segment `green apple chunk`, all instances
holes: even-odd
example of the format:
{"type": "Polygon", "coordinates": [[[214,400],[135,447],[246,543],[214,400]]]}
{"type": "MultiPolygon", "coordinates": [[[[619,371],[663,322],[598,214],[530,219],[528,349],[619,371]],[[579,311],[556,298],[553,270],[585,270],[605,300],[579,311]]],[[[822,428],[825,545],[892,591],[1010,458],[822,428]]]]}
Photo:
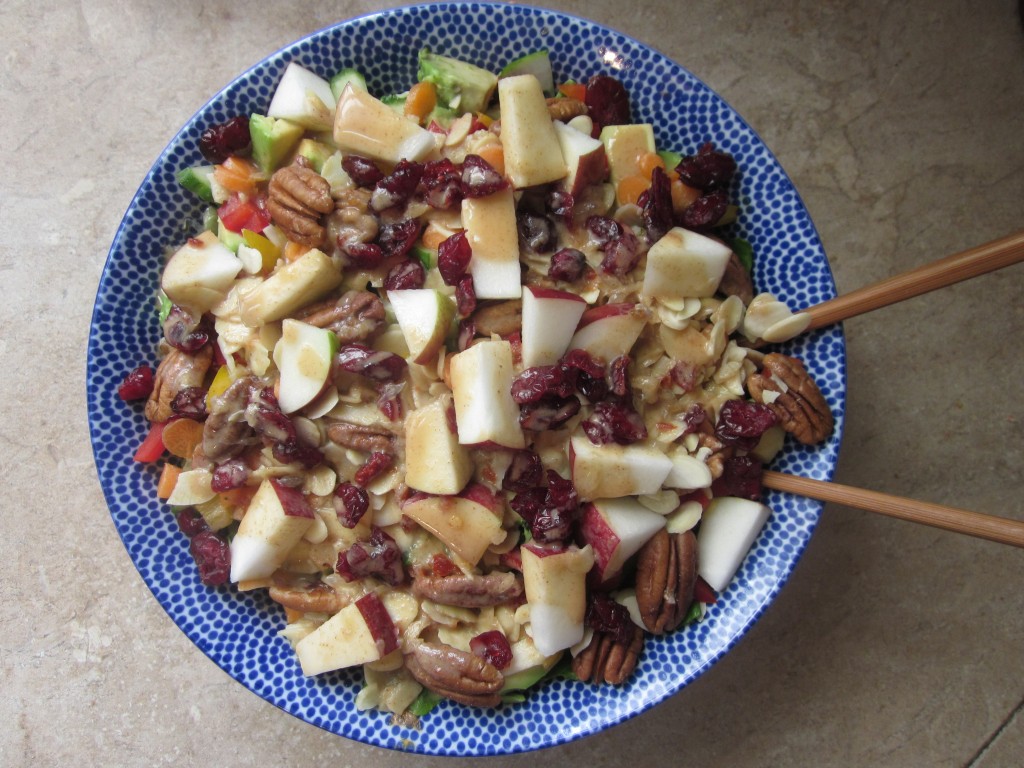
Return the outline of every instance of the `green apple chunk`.
{"type": "Polygon", "coordinates": [[[468,449],[459,444],[457,435],[449,427],[448,408],[452,407],[451,398],[445,397],[409,413],[405,422],[406,484],[413,489],[430,494],[450,495],[460,493],[472,477],[473,465],[468,449]]]}
{"type": "Polygon", "coordinates": [[[269,577],[281,566],[290,551],[306,533],[315,520],[315,514],[301,492],[271,479],[263,481],[250,503],[235,535],[231,542],[231,581],[236,582],[269,577]]]}
{"type": "Polygon", "coordinates": [[[402,509],[403,514],[414,520],[434,535],[471,566],[475,566],[489,546],[502,542],[505,536],[500,517],[485,506],[464,496],[431,496],[406,504],[402,509]]]}
{"type": "Polygon", "coordinates": [[[387,291],[387,295],[402,333],[406,341],[412,362],[424,364],[435,358],[443,344],[455,314],[455,305],[449,297],[437,290],[424,288],[387,291]]]}
{"type": "Polygon", "coordinates": [[[205,231],[198,236],[190,239],[171,256],[164,269],[161,280],[161,288],[172,302],[201,314],[210,310],[225,298],[242,266],[241,261],[209,231],[205,231]]]}
{"type": "Polygon", "coordinates": [[[330,329],[319,328],[287,317],[282,324],[282,335],[274,349],[274,359],[280,373],[280,382],[278,400],[283,413],[291,413],[309,404],[320,395],[330,376],[333,358],[338,348],[337,337],[330,329]]]}
{"type": "Polygon", "coordinates": [[[305,253],[298,259],[277,269],[272,275],[241,297],[239,303],[241,320],[248,327],[257,328],[269,322],[285,318],[300,308],[317,300],[335,288],[342,280],[341,273],[328,256],[317,248],[305,253]]]}
{"type": "Polygon", "coordinates": [[[564,178],[568,172],[540,82],[532,75],[519,75],[499,80],[498,89],[501,108],[501,141],[504,153],[506,172],[515,188],[519,189],[557,181],[564,178]]]}

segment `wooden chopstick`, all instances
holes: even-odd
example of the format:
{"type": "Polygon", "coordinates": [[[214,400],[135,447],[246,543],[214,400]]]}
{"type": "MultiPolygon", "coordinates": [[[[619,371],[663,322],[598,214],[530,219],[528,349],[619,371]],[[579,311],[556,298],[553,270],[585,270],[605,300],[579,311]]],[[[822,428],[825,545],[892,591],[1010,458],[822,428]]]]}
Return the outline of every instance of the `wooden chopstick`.
{"type": "Polygon", "coordinates": [[[1024,260],[1024,230],[1008,236],[946,257],[934,262],[891,277],[847,294],[821,303],[804,310],[812,318],[808,330],[825,326],[971,278],[1006,267],[1024,260]]]}
{"type": "Polygon", "coordinates": [[[995,542],[1024,548],[1024,522],[941,505],[904,498],[868,490],[771,471],[764,471],[762,483],[765,487],[823,501],[836,503],[950,531],[969,535],[995,542]]]}

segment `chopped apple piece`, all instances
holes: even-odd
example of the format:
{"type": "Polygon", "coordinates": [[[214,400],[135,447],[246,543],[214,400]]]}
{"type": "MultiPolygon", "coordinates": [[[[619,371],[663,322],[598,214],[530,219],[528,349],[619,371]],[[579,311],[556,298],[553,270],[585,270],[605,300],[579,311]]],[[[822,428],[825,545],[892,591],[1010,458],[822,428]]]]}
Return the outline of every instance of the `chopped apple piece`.
{"type": "Polygon", "coordinates": [[[398,647],[397,630],[385,606],[377,595],[371,592],[341,610],[296,644],[295,651],[304,674],[310,676],[376,661],[398,647]]]}
{"type": "Polygon", "coordinates": [[[250,503],[231,543],[231,581],[236,582],[269,577],[281,566],[291,549],[305,534],[315,521],[315,514],[301,492],[272,479],[263,481],[250,503]]]}
{"type": "Polygon", "coordinates": [[[462,217],[468,241],[472,251],[469,271],[473,278],[474,292],[479,299],[508,299],[520,297],[522,291],[514,192],[509,188],[484,197],[464,199],[462,203],[462,217]]]}
{"type": "Polygon", "coordinates": [[[459,440],[464,446],[490,443],[516,449],[525,447],[525,439],[519,423],[519,409],[511,395],[511,387],[515,371],[510,343],[503,340],[483,340],[450,358],[450,378],[454,399],[459,440]]]}
{"type": "Polygon", "coordinates": [[[242,267],[242,262],[208,230],[191,239],[174,253],[165,266],[161,280],[161,286],[165,294],[175,303],[199,314],[205,313],[223,301],[242,267]]]}
{"type": "Polygon", "coordinates": [[[338,100],[333,129],[334,140],[341,150],[367,156],[393,165],[404,159],[423,161],[436,149],[436,141],[433,134],[366,92],[349,84],[342,92],[338,100]]]}
{"type": "Polygon", "coordinates": [[[311,130],[318,131],[330,129],[334,118],[335,100],[333,93],[327,81],[292,61],[286,69],[272,99],[267,113],[268,117],[288,120],[311,130]]]}
{"type": "Polygon", "coordinates": [[[338,348],[337,337],[331,330],[313,326],[291,318],[286,318],[282,324],[282,336],[274,348],[274,360],[280,372],[278,399],[282,412],[291,413],[309,404],[321,394],[330,376],[334,355],[338,348]]]}
{"type": "Polygon", "coordinates": [[[387,295],[407,345],[412,362],[420,364],[424,364],[435,358],[438,351],[443,345],[455,312],[455,306],[452,300],[438,290],[424,288],[387,291],[387,295]]]}
{"type": "Polygon", "coordinates": [[[639,160],[644,154],[654,152],[656,148],[652,124],[644,124],[633,124],[605,126],[601,131],[600,138],[606,151],[612,184],[617,188],[620,181],[626,177],[640,174],[639,160]]]}
{"type": "Polygon", "coordinates": [[[560,180],[567,175],[567,169],[552,122],[542,88],[537,78],[531,75],[518,75],[499,80],[498,89],[501,111],[501,139],[504,155],[506,172],[516,190],[560,180]]]}
{"type": "Polygon", "coordinates": [[[576,195],[585,187],[602,182],[608,177],[609,169],[605,146],[600,140],[596,139],[572,126],[555,120],[553,124],[568,171],[563,183],[571,194],[576,195]]]}
{"type": "Polygon", "coordinates": [[[524,584],[527,602],[530,607],[530,624],[532,638],[537,650],[546,657],[577,644],[583,637],[586,606],[586,575],[594,565],[594,555],[591,546],[579,548],[574,545],[561,552],[553,553],[526,545],[521,550],[524,584]]]}
{"type": "Polygon", "coordinates": [[[426,493],[444,495],[456,494],[463,490],[473,474],[473,464],[467,449],[458,443],[458,437],[449,426],[448,409],[453,406],[450,398],[444,397],[413,411],[407,416],[405,424],[406,484],[413,489],[426,493]]]}
{"type": "Polygon", "coordinates": [[[584,300],[576,294],[552,289],[530,286],[523,291],[522,324],[522,360],[524,368],[554,364],[565,354],[577,326],[587,306],[584,300]]]}
{"type": "Polygon", "coordinates": [[[341,273],[328,256],[318,249],[312,249],[294,261],[279,268],[272,275],[241,296],[239,306],[241,320],[248,327],[257,328],[269,322],[285,318],[304,306],[324,296],[340,284],[342,277],[341,273]]]}
{"type": "Polygon", "coordinates": [[[755,501],[734,497],[718,497],[713,499],[701,517],[701,525],[698,536],[698,551],[699,573],[716,592],[723,592],[739,568],[772,511],[768,507],[755,501]]]}
{"type": "Polygon", "coordinates": [[[625,563],[659,530],[666,525],[663,516],[649,510],[634,498],[618,498],[597,500],[585,506],[581,528],[583,539],[593,548],[599,581],[603,583],[621,571],[625,563]]]}
{"type": "Polygon", "coordinates": [[[574,435],[570,441],[572,479],[581,500],[605,499],[656,493],[673,467],[672,461],[658,449],[641,444],[623,446],[615,444],[595,445],[584,435],[574,435]]]}
{"type": "Polygon", "coordinates": [[[461,496],[432,496],[409,502],[402,509],[403,514],[414,520],[437,537],[471,566],[475,566],[489,546],[502,542],[505,536],[500,516],[486,506],[473,499],[467,497],[468,489],[461,496]]]}
{"type": "Polygon", "coordinates": [[[713,296],[717,290],[732,253],[728,246],[719,241],[680,227],[672,229],[650,247],[647,257],[647,263],[642,290],[642,295],[664,300],[675,301],[688,298],[701,298],[713,296]]]}
{"type": "Polygon", "coordinates": [[[669,488],[689,490],[701,489],[710,487],[713,478],[710,470],[705,462],[686,453],[685,450],[680,449],[673,452],[670,456],[673,466],[663,484],[669,488]]]}
{"type": "Polygon", "coordinates": [[[606,362],[610,362],[616,358],[629,352],[642,331],[647,321],[647,312],[641,305],[627,303],[605,304],[588,310],[581,317],[579,326],[569,344],[569,349],[583,349],[592,355],[606,362]]]}

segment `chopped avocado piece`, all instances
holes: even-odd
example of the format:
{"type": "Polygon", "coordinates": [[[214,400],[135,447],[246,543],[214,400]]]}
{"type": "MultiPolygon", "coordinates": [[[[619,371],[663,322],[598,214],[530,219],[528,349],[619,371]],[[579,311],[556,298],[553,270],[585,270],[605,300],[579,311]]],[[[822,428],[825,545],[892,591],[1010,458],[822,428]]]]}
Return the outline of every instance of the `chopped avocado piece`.
{"type": "Polygon", "coordinates": [[[217,236],[221,243],[234,253],[237,253],[238,247],[243,241],[243,236],[239,233],[233,231],[229,229],[224,225],[223,221],[218,218],[217,236]]]}
{"type": "Polygon", "coordinates": [[[318,173],[321,173],[324,163],[335,151],[333,148],[321,142],[309,138],[305,138],[300,141],[296,151],[297,155],[306,158],[309,162],[312,169],[318,173]]]}
{"type": "Polygon", "coordinates": [[[408,711],[412,714],[419,717],[425,715],[433,709],[441,700],[440,695],[424,688],[409,707],[408,711]]]}
{"type": "Polygon", "coordinates": [[[731,248],[736,255],[747,272],[752,272],[753,266],[753,248],[750,242],[742,238],[735,238],[731,243],[731,248]]]}
{"type": "Polygon", "coordinates": [[[673,171],[681,161],[683,157],[682,153],[666,150],[662,150],[657,153],[662,159],[665,164],[666,171],[673,171]]]}
{"type": "Polygon", "coordinates": [[[253,158],[263,171],[269,173],[273,172],[300,140],[304,132],[302,126],[284,119],[268,117],[254,113],[250,119],[250,130],[253,158]]]}
{"type": "Polygon", "coordinates": [[[365,79],[361,72],[353,68],[344,68],[331,78],[329,83],[336,102],[339,98],[346,85],[351,84],[354,88],[358,88],[364,91],[368,91],[365,79]]]}
{"type": "Polygon", "coordinates": [[[418,80],[432,82],[437,90],[438,102],[460,113],[485,111],[496,87],[498,78],[494,74],[474,65],[452,58],[430,52],[426,47],[419,51],[418,80]]]}
{"type": "Polygon", "coordinates": [[[520,671],[514,674],[505,677],[502,689],[502,693],[527,689],[534,685],[548,674],[548,669],[542,665],[538,665],[520,671]]]}
{"type": "Polygon", "coordinates": [[[555,88],[552,68],[548,52],[545,48],[516,59],[505,66],[499,74],[499,78],[509,77],[518,75],[529,74],[534,76],[538,79],[545,94],[551,96],[555,95],[555,88]]]}
{"type": "Polygon", "coordinates": [[[389,107],[400,113],[404,113],[405,106],[408,96],[408,92],[396,94],[388,94],[381,97],[380,101],[389,107]]]}
{"type": "Polygon", "coordinates": [[[453,121],[460,115],[454,110],[439,105],[434,108],[425,121],[425,125],[429,126],[433,121],[443,128],[448,129],[453,121]]]}
{"type": "Polygon", "coordinates": [[[201,165],[180,170],[175,176],[181,186],[199,196],[204,201],[210,203],[214,202],[211,182],[214,169],[214,165],[201,165]]]}

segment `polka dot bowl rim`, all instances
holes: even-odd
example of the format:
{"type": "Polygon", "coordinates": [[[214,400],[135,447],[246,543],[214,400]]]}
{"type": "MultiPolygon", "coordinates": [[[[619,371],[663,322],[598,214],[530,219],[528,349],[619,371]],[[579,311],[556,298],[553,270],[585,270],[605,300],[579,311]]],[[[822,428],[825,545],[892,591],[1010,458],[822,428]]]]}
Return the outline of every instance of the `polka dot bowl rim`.
{"type": "MultiPolygon", "coordinates": [[[[166,247],[181,242],[199,222],[199,204],[176,184],[175,171],[202,162],[196,145],[202,129],[234,115],[265,111],[278,77],[289,60],[298,62],[327,77],[345,65],[362,69],[374,94],[405,90],[415,77],[415,56],[421,46],[496,70],[509,61],[541,46],[549,49],[557,77],[581,80],[600,71],[620,77],[630,91],[635,120],[653,122],[659,146],[690,153],[709,140],[736,157],[741,172],[737,183],[740,215],[730,234],[748,239],[754,247],[756,284],[798,308],[834,297],[834,282],[816,230],[790,179],[756,133],[723,99],[683,67],[643,43],[593,21],[539,8],[482,3],[455,6],[441,3],[400,8],[351,19],[309,35],[265,58],[222,89],[175,135],[142,182],[114,238],[98,288],[88,343],[87,402],[91,437],[98,474],[115,527],[140,575],[168,615],[196,646],[229,675],[267,701],[309,723],[362,743],[423,754],[455,756],[510,754],[556,745],[601,731],[645,711],[683,689],[731,649],[777,596],[812,536],[823,504],[771,490],[764,499],[774,512],[736,576],[702,622],[662,638],[648,639],[636,674],[625,687],[593,687],[578,682],[554,681],[531,693],[526,702],[487,712],[445,702],[424,717],[419,731],[392,725],[387,713],[357,711],[353,703],[361,680],[353,670],[304,679],[286,641],[277,635],[283,624],[281,611],[262,594],[201,586],[184,537],[155,493],[156,468],[132,462],[132,454],[147,430],[140,407],[119,402],[115,387],[128,369],[153,360],[160,332],[152,306],[166,247]]],[[[828,442],[811,450],[790,443],[771,467],[828,481],[834,475],[844,419],[846,384],[845,342],[840,327],[816,331],[783,346],[782,351],[803,359],[831,405],[838,426],[828,442]]]]}

